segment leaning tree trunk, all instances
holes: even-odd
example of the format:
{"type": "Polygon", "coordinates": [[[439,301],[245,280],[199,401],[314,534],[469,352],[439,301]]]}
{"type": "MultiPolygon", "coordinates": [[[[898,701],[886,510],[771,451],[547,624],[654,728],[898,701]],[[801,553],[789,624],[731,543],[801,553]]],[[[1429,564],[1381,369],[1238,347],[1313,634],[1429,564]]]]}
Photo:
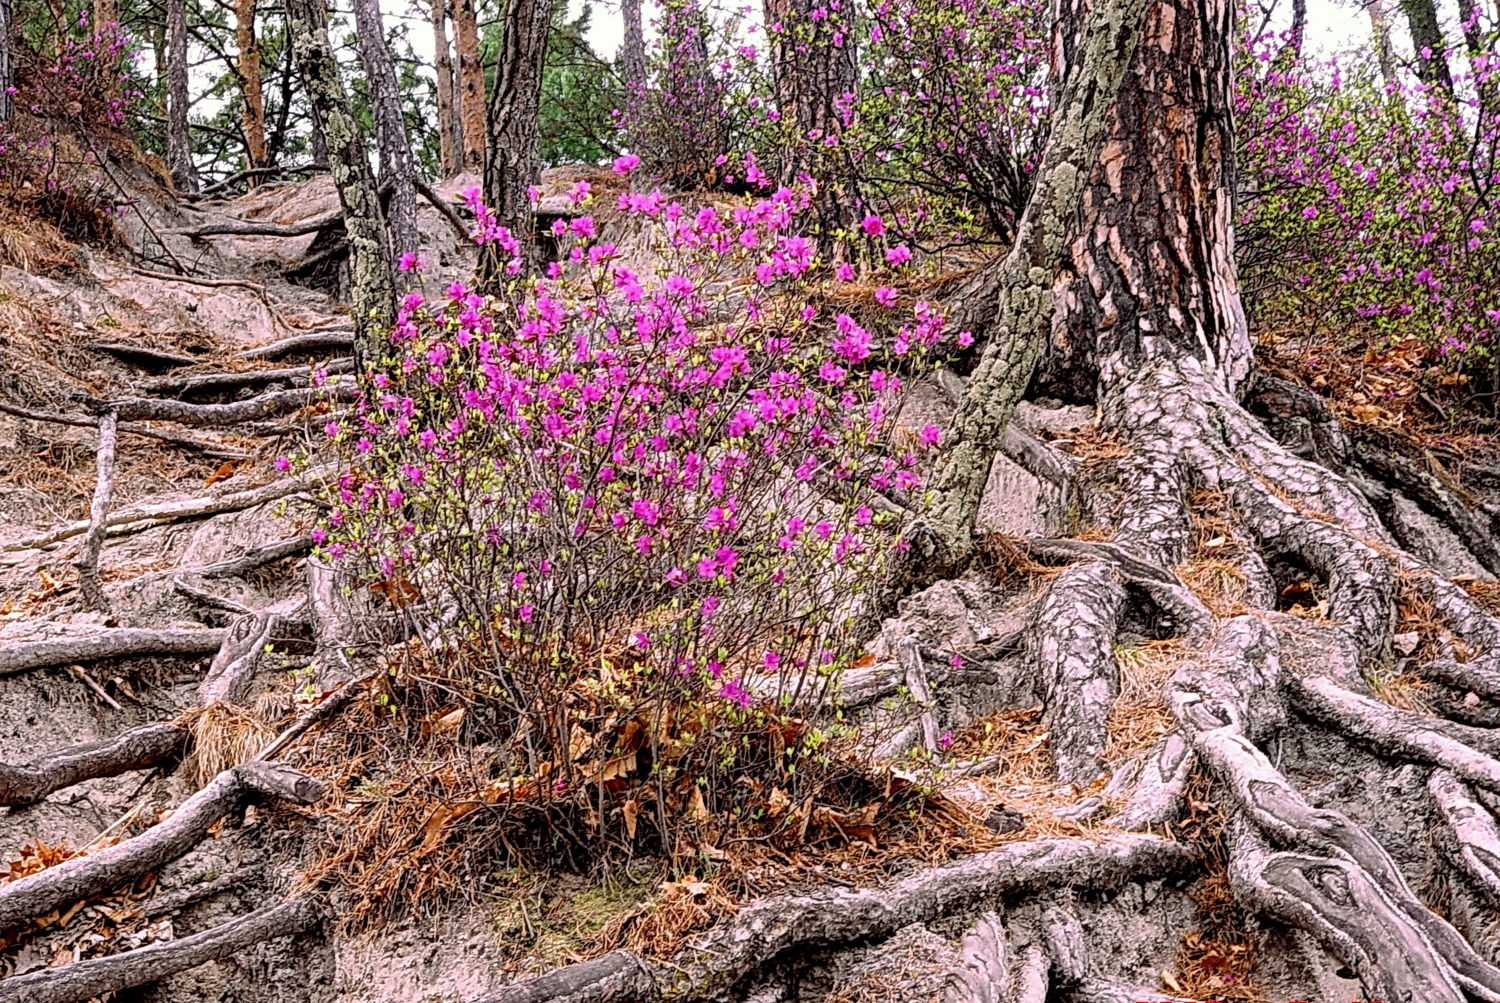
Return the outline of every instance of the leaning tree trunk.
{"type": "Polygon", "coordinates": [[[187,64],[188,56],[186,10],[186,0],[167,0],[167,57],[166,66],[168,122],[167,127],[167,164],[174,183],[180,191],[196,193],[199,189],[199,178],[192,158],[188,117],[189,97],[187,64]]]}
{"type": "Polygon", "coordinates": [[[1454,85],[1446,55],[1446,44],[1443,37],[1434,0],[1400,0],[1400,5],[1406,16],[1417,64],[1417,75],[1422,82],[1445,93],[1451,98],[1454,93],[1454,85]]]}
{"type": "MultiPolygon", "coordinates": [[[[484,194],[498,224],[506,227],[523,243],[527,260],[534,260],[531,237],[532,211],[529,188],[536,183],[540,167],[540,139],[539,116],[546,47],[551,24],[550,0],[511,0],[506,9],[500,55],[488,110],[488,134],[484,178],[484,194]]],[[[485,260],[486,275],[495,279],[503,266],[497,245],[487,244],[485,260]]]]}
{"type": "Polygon", "coordinates": [[[1367,10],[1371,23],[1372,39],[1382,76],[1382,80],[1388,90],[1392,90],[1397,84],[1396,64],[1391,39],[1390,21],[1383,0],[1370,0],[1367,10]]]}
{"type": "Polygon", "coordinates": [[[816,211],[818,232],[826,235],[852,228],[854,205],[851,188],[852,169],[839,141],[853,113],[857,76],[851,4],[830,6],[817,0],[765,0],[765,19],[771,38],[771,57],[782,136],[778,175],[782,185],[794,185],[806,175],[817,183],[816,211]]]}
{"type": "Polygon", "coordinates": [[[436,87],[437,129],[439,137],[439,156],[441,175],[446,178],[458,173],[461,145],[455,111],[455,91],[452,53],[447,32],[448,0],[432,0],[430,17],[434,40],[436,87]]]}
{"type": "Polygon", "coordinates": [[[331,172],[345,215],[345,226],[350,245],[351,303],[355,332],[354,353],[357,367],[363,372],[380,360],[394,309],[395,291],[388,237],[366,151],[364,137],[355,118],[330,44],[323,0],[289,0],[286,6],[292,43],[313,112],[316,132],[323,138],[331,172]]]}
{"type": "MultiPolygon", "coordinates": [[[[255,30],[257,9],[256,0],[235,0],[235,21],[236,43],[238,51],[237,70],[243,99],[241,117],[246,150],[247,167],[253,170],[267,166],[266,122],[260,45],[255,30]]],[[[251,174],[247,185],[252,188],[258,184],[258,176],[251,174]]]]}
{"type": "Polygon", "coordinates": [[[457,74],[458,84],[459,119],[462,144],[462,171],[478,174],[483,170],[485,162],[485,91],[484,74],[481,58],[482,53],[474,0],[453,0],[452,13],[458,62],[457,74]]]}
{"type": "Polygon", "coordinates": [[[354,9],[361,61],[366,71],[379,154],[381,187],[391,189],[386,216],[393,252],[398,255],[415,254],[419,245],[416,218],[415,166],[402,114],[400,93],[390,48],[385,36],[378,0],[354,0],[354,9]]]}

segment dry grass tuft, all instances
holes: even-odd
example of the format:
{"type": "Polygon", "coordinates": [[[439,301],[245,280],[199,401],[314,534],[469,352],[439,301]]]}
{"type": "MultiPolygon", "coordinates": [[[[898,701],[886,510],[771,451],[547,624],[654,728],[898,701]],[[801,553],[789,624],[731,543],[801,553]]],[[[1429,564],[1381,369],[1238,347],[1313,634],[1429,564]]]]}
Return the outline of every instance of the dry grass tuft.
{"type": "Polygon", "coordinates": [[[1111,709],[1108,722],[1109,736],[1103,758],[1115,766],[1150,747],[1176,727],[1167,703],[1167,681],[1190,653],[1181,639],[1169,639],[1116,647],[1115,654],[1120,673],[1120,692],[1111,709]]]}
{"type": "Polygon", "coordinates": [[[275,737],[274,730],[260,718],[249,711],[229,703],[217,703],[187,715],[184,722],[193,736],[192,750],[183,764],[186,771],[200,787],[224,770],[251,759],[275,737]]]}

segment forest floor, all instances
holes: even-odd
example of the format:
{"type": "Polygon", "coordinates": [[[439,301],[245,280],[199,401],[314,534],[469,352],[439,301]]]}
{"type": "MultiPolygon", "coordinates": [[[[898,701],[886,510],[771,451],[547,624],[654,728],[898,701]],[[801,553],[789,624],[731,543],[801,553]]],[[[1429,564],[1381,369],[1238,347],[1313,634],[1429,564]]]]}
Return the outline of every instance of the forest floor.
{"type": "MultiPolygon", "coordinates": [[[[1134,834],[1118,824],[1141,772],[1174,730],[1169,682],[1196,650],[1147,622],[1125,624],[1113,649],[1121,674],[1101,776],[1089,784],[1059,783],[1024,643],[1040,602],[1068,562],[1025,549],[1028,538],[1106,540],[1125,444],[1099,430],[1092,410],[1039,399],[1022,405],[1017,433],[1094,492],[1092,502],[1007,456],[996,461],[983,514],[988,556],[971,574],[905,598],[858,666],[877,693],[862,709],[865,731],[903,771],[887,782],[885,813],[850,815],[834,797],[803,807],[805,842],[790,853],[753,841],[720,851],[701,878],[669,874],[669,860],[621,860],[584,875],[495,866],[475,885],[461,840],[399,865],[423,873],[395,909],[370,909],[371,888],[396,888],[409,874],[366,874],[339,891],[335,907],[367,918],[280,940],[259,939],[114,998],[149,1000],[454,1000],[475,998],[568,963],[633,955],[677,967],[683,943],[715,926],[765,949],[759,957],[717,940],[726,996],[764,1000],[983,999],[961,991],[997,949],[1000,910],[1022,970],[1037,947],[1058,990],[1076,999],[1358,999],[1354,975],[1302,931],[1253,919],[1229,891],[1223,789],[1195,773],[1180,817],[1134,834]],[[929,707],[887,698],[916,671],[936,688],[929,707]],[[900,758],[927,728],[948,736],[926,761],[900,758]],[[947,652],[968,652],[967,670],[943,674],[947,652]],[[853,918],[837,933],[818,932],[840,908],[853,918]],[[921,791],[902,802],[892,784],[921,791]]],[[[337,199],[327,178],[262,187],[242,198],[180,204],[143,169],[124,164],[133,200],[114,243],[79,244],[34,218],[0,218],[0,765],[16,764],[167,721],[189,733],[143,769],[88,779],[0,811],[0,888],[162,833],[196,791],[265,748],[331,695],[309,692],[304,669],[319,650],[317,615],[309,613],[309,488],[273,465],[336,400],[352,331],[339,293],[337,199]],[[76,567],[95,489],[97,432],[82,399],[181,401],[186,407],[143,405],[121,426],[109,508],[119,525],[98,556],[105,608],[84,609],[76,567]],[[177,231],[262,223],[307,232],[196,236],[177,231]],[[310,381],[319,366],[336,376],[320,394],[310,381]],[[248,417],[224,410],[274,397],[248,417]]],[[[383,812],[389,798],[340,757],[332,728],[313,727],[277,749],[326,796],[220,811],[186,852],[8,925],[0,902],[0,976],[18,977],[191,938],[279,903],[383,812]]],[[[1434,362],[1416,341],[1373,351],[1266,333],[1260,343],[1264,371],[1318,392],[1333,415],[1278,420],[1315,455],[1336,424],[1382,454],[1408,458],[1491,514],[1500,475],[1495,436],[1470,429],[1419,378],[1434,362]]],[[[1490,903],[1441,862],[1426,774],[1371,752],[1310,719],[1279,736],[1273,755],[1312,803],[1339,809],[1375,834],[1411,887],[1492,961],[1500,947],[1490,903]]],[[[1280,592],[1263,616],[1282,637],[1282,661],[1351,680],[1363,674],[1328,619],[1326,582],[1274,567],[1280,592]]],[[[1494,712],[1488,701],[1404,671],[1408,657],[1455,642],[1432,611],[1413,599],[1399,605],[1398,659],[1367,683],[1389,705],[1424,714],[1455,698],[1476,718],[1494,712]]],[[[1500,596],[1487,562],[1427,499],[1400,495],[1387,503],[1404,545],[1492,608],[1500,596]]],[[[1231,528],[1198,506],[1191,559],[1175,572],[1217,617],[1251,608],[1231,528]]],[[[453,221],[424,204],[420,220],[434,283],[466,272],[473,259],[453,221]]],[[[907,424],[946,421],[954,404],[951,384],[937,378],[913,386],[907,424]]],[[[422,802],[400,827],[361,838],[398,841],[450,824],[422,802]]],[[[377,730],[370,701],[359,695],[339,712],[349,728],[377,730]]],[[[576,178],[564,170],[547,177],[553,197],[576,178]]],[[[462,178],[438,187],[450,201],[462,178]]]]}

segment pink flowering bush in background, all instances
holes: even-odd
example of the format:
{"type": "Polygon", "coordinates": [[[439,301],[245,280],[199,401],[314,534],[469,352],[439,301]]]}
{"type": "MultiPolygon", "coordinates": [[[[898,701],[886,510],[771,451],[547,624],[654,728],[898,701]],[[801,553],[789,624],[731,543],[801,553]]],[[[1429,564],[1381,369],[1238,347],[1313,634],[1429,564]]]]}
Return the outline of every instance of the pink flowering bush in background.
{"type": "MultiPolygon", "coordinates": [[[[856,653],[859,623],[872,614],[869,591],[902,532],[898,512],[921,501],[917,457],[892,448],[890,434],[903,381],[951,340],[940,312],[927,305],[887,310],[879,331],[826,307],[810,241],[792,229],[805,197],[786,188],[731,209],[693,208],[653,192],[620,195],[613,227],[587,216],[555,224],[566,252],[539,280],[513,281],[493,297],[456,282],[431,297],[408,294],[391,337],[391,358],[368,379],[359,408],[322,429],[347,458],[316,539],[345,572],[390,594],[409,594],[430,625],[423,633],[448,685],[485,705],[496,735],[527,737],[507,769],[560,794],[599,779],[579,763],[626,753],[658,783],[766,764],[764,748],[744,744],[778,721],[777,770],[792,768],[828,740],[828,722],[809,710],[856,653]],[[579,750],[624,741],[589,715],[607,704],[623,719],[647,707],[655,725],[641,749],[579,750]],[[608,239],[612,231],[631,232],[628,250],[608,239]]],[[[514,255],[518,245],[470,195],[477,214],[476,238],[514,255]]],[[[721,798],[749,789],[711,782],[721,798]]]]}

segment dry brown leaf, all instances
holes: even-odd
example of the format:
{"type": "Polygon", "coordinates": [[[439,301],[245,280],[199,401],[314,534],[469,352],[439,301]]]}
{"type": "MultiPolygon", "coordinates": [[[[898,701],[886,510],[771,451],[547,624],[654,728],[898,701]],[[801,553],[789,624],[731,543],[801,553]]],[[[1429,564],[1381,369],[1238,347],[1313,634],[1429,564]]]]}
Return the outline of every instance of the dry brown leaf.
{"type": "Polygon", "coordinates": [[[635,837],[638,817],[640,812],[640,803],[635,799],[628,799],[621,808],[628,837],[632,839],[635,837]]]}

